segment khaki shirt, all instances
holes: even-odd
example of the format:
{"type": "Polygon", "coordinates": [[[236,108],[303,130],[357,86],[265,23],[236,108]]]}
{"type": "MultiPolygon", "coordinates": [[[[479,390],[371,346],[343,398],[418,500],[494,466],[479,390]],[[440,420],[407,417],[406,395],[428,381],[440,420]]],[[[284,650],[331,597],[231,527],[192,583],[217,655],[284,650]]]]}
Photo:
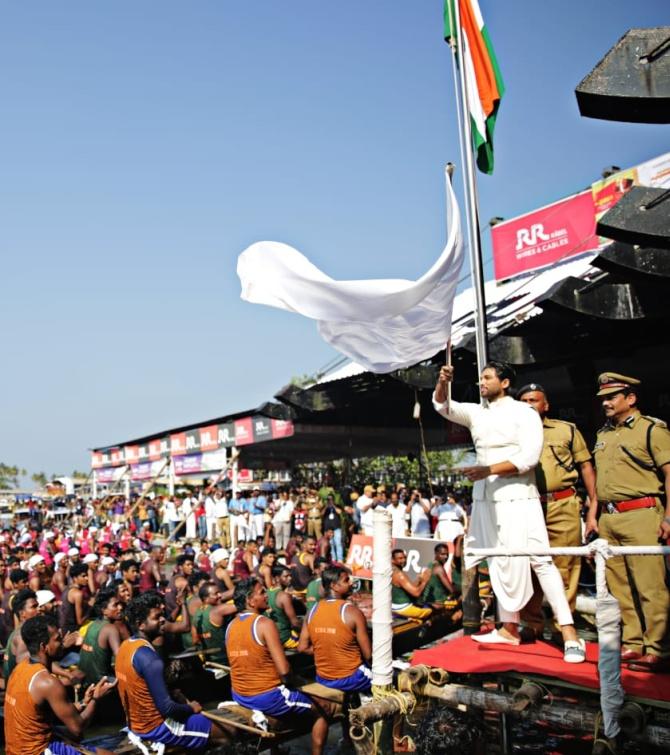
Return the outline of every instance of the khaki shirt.
{"type": "Polygon", "coordinates": [[[581,433],[574,424],[556,419],[544,418],[543,423],[543,432],[544,442],[539,462],[536,468],[536,477],[538,489],[541,494],[556,492],[574,486],[579,477],[579,464],[590,460],[591,456],[581,433]]]}
{"type": "Polygon", "coordinates": [[[597,495],[599,500],[619,502],[647,496],[659,497],[664,495],[664,486],[662,476],[658,474],[660,467],[670,462],[670,432],[665,424],[659,420],[653,420],[636,412],[620,425],[607,424],[598,432],[593,453],[597,470],[597,495]]]}

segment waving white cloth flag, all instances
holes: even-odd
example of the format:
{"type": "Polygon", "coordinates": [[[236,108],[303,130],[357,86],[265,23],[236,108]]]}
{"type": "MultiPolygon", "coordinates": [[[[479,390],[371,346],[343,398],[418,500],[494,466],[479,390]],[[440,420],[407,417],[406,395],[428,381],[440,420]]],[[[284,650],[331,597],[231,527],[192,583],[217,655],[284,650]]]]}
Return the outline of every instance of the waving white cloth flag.
{"type": "Polygon", "coordinates": [[[447,243],[440,257],[418,281],[383,279],[336,281],[327,276],[295,249],[279,242],[263,241],[251,245],[239,256],[237,270],[242,286],[241,299],[298,313],[316,320],[320,335],[335,348],[372,372],[383,373],[411,366],[434,355],[445,346],[450,334],[452,307],[462,260],[462,236],[459,210],[449,178],[447,182],[447,212],[449,232],[447,243]]]}

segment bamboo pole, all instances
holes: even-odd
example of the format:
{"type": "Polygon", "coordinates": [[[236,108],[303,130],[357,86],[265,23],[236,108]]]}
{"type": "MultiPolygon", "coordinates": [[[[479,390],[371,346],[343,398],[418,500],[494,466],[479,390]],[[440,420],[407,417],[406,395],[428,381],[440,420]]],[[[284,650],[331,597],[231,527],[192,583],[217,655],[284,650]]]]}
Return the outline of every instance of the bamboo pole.
{"type": "Polygon", "coordinates": [[[166,468],[169,463],[169,457],[164,463],[157,474],[152,478],[147,488],[142,493],[138,500],[133,505],[128,512],[125,513],[124,517],[126,522],[130,519],[135,510],[144,500],[166,468]]]}

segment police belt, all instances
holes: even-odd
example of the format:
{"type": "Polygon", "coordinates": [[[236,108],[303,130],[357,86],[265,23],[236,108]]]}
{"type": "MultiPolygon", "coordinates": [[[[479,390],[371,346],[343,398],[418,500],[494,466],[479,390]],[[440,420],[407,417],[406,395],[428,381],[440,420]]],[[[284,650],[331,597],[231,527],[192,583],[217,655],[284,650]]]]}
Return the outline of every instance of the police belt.
{"type": "Polygon", "coordinates": [[[611,514],[618,513],[623,513],[637,509],[654,508],[657,502],[657,498],[650,496],[616,502],[612,501],[600,501],[601,513],[607,513],[611,514]]]}
{"type": "Polygon", "coordinates": [[[571,497],[576,494],[576,490],[573,486],[562,490],[551,492],[552,493],[541,494],[540,497],[541,502],[544,503],[556,501],[571,497]]]}

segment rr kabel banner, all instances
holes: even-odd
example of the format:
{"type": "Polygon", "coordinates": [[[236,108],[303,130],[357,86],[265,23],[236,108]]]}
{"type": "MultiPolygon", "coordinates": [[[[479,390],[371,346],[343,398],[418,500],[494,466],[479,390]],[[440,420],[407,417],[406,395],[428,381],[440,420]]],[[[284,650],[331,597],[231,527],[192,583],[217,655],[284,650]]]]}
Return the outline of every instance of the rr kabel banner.
{"type": "Polygon", "coordinates": [[[495,278],[501,280],[598,248],[598,240],[595,234],[595,217],[593,196],[590,190],[562,200],[527,214],[493,226],[491,230],[492,235],[495,278]]]}

